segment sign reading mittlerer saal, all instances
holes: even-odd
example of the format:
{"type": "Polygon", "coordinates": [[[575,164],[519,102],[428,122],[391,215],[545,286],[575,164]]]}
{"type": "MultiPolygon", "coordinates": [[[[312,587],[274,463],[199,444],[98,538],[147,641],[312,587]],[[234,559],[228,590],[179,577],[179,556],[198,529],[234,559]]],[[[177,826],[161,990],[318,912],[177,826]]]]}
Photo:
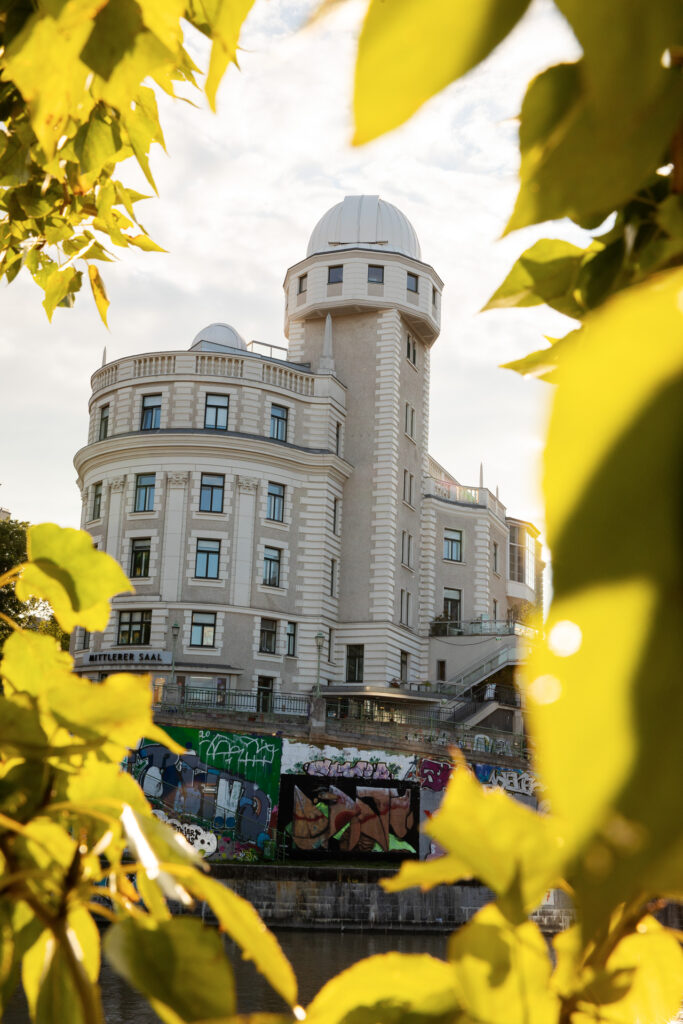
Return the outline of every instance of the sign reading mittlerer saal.
{"type": "Polygon", "coordinates": [[[171,652],[160,650],[146,650],[124,651],[109,650],[101,652],[86,653],[83,660],[85,664],[111,664],[115,663],[142,664],[154,663],[159,664],[172,664],[172,656],[171,652]]]}

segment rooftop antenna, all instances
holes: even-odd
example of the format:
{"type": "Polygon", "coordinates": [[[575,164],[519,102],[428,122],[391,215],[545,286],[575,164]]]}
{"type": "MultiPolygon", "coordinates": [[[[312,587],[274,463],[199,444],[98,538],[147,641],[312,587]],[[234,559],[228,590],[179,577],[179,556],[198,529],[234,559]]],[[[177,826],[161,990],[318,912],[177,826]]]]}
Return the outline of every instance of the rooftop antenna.
{"type": "Polygon", "coordinates": [[[106,344],[103,348],[102,363],[101,365],[103,368],[106,364],[107,358],[107,353],[106,344]]]}
{"type": "Polygon", "coordinates": [[[480,463],[479,486],[480,488],[484,488],[484,473],[483,462],[480,463]]]}

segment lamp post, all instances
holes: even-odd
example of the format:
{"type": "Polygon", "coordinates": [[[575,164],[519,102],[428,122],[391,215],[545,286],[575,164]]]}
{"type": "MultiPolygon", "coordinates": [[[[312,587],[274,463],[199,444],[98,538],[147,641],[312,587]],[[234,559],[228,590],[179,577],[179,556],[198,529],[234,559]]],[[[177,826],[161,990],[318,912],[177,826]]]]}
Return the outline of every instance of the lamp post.
{"type": "Polygon", "coordinates": [[[325,640],[325,634],[319,631],[314,638],[317,649],[317,669],[316,682],[314,690],[314,694],[315,698],[319,698],[321,695],[320,681],[321,659],[322,648],[325,640]]]}

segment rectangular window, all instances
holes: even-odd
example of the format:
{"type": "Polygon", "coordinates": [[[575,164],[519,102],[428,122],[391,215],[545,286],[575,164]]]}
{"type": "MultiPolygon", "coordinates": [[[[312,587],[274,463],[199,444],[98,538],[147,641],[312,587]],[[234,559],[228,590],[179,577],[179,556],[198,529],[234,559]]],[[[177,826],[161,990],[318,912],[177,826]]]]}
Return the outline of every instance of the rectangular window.
{"type": "Polygon", "coordinates": [[[442,682],[446,680],[446,660],[437,660],[436,665],[436,680],[442,682]]]}
{"type": "Polygon", "coordinates": [[[497,600],[493,599],[492,606],[493,620],[496,621],[498,620],[498,604],[497,600]]]}
{"type": "Polygon", "coordinates": [[[406,352],[406,356],[409,362],[414,366],[416,365],[416,343],[413,337],[409,334],[407,335],[406,352]]]}
{"type": "Polygon", "coordinates": [[[271,547],[265,547],[264,555],[263,578],[263,584],[267,586],[276,587],[280,587],[281,550],[271,547]]]}
{"type": "Polygon", "coordinates": [[[141,430],[151,430],[160,428],[160,418],[162,397],[160,394],[143,396],[142,405],[141,430]]]}
{"type": "Polygon", "coordinates": [[[100,410],[98,440],[106,439],[108,435],[109,417],[110,407],[108,403],[107,405],[102,406],[100,410]]]}
{"type": "Polygon", "coordinates": [[[342,283],[343,279],[343,266],[340,265],[328,267],[328,284],[342,283]]]}
{"type": "Polygon", "coordinates": [[[510,567],[510,577],[513,581],[524,583],[531,589],[535,589],[535,540],[524,528],[517,526],[510,526],[509,545],[510,567]]]}
{"type": "Polygon", "coordinates": [[[278,522],[283,522],[284,518],[284,506],[285,486],[274,482],[269,482],[268,486],[267,501],[267,511],[266,518],[278,522]]]}
{"type": "Polygon", "coordinates": [[[443,554],[443,559],[458,562],[462,561],[462,531],[451,529],[444,529],[443,554]]]}
{"type": "Polygon", "coordinates": [[[155,473],[150,474],[140,474],[136,476],[136,483],[134,507],[134,512],[140,512],[153,511],[154,507],[155,491],[155,473]]]}
{"type": "Polygon", "coordinates": [[[221,475],[206,474],[201,474],[200,498],[199,511],[220,513],[223,511],[224,489],[225,476],[221,475]]]}
{"type": "Polygon", "coordinates": [[[410,625],[411,619],[411,594],[405,590],[401,590],[400,595],[400,623],[406,625],[410,625]]]}
{"type": "Polygon", "coordinates": [[[130,578],[142,578],[149,577],[150,552],[151,546],[151,538],[141,538],[132,540],[130,578]]]}
{"type": "Polygon", "coordinates": [[[331,627],[328,627],[327,648],[327,661],[331,663],[332,662],[333,640],[333,631],[331,627]]]}
{"type": "Polygon", "coordinates": [[[412,547],[413,537],[406,531],[402,531],[402,557],[401,559],[402,563],[408,567],[412,567],[413,562],[412,547]]]}
{"type": "Polygon", "coordinates": [[[94,520],[101,518],[102,490],[102,482],[96,482],[93,487],[92,514],[91,518],[94,520]]]}
{"type": "Polygon", "coordinates": [[[288,425],[288,408],[273,404],[271,408],[270,433],[270,438],[282,441],[287,441],[288,425]]]}
{"type": "Polygon", "coordinates": [[[207,394],[205,404],[205,416],[204,425],[205,429],[222,430],[228,430],[229,395],[211,394],[207,394]]]}
{"type": "Polygon", "coordinates": [[[404,469],[403,494],[403,500],[408,504],[412,506],[413,502],[414,476],[404,469]]]}
{"type": "Polygon", "coordinates": [[[198,612],[193,612],[192,614],[190,647],[208,647],[213,648],[215,644],[216,613],[198,612]]]}
{"type": "Polygon", "coordinates": [[[407,651],[401,650],[400,653],[400,679],[402,682],[406,682],[408,678],[408,662],[409,656],[407,651]]]}
{"type": "Polygon", "coordinates": [[[415,409],[408,403],[405,404],[405,432],[410,438],[414,439],[415,435],[415,409]]]}
{"type": "Polygon", "coordinates": [[[443,614],[447,621],[452,622],[459,623],[461,619],[461,589],[444,588],[444,593],[443,614]]]}
{"type": "Polygon", "coordinates": [[[290,657],[296,656],[296,648],[297,624],[294,622],[288,622],[286,628],[286,655],[290,657]]]}
{"type": "Polygon", "coordinates": [[[79,629],[79,639],[77,647],[78,650],[85,650],[89,649],[90,645],[90,633],[84,629],[79,629]]]}
{"type": "Polygon", "coordinates": [[[304,294],[307,290],[307,274],[299,275],[298,282],[298,294],[304,294]]]}
{"type": "Polygon", "coordinates": [[[119,612],[117,644],[122,646],[143,645],[149,645],[152,614],[151,610],[137,610],[135,611],[123,611],[119,612]]]}
{"type": "Polygon", "coordinates": [[[269,618],[261,618],[260,623],[260,630],[259,651],[263,653],[276,654],[277,621],[269,618]]]}
{"type": "Polygon", "coordinates": [[[497,542],[493,542],[493,554],[492,558],[493,562],[493,571],[497,573],[499,572],[499,547],[497,542]]]}
{"type": "Polygon", "coordinates": [[[368,283],[384,284],[384,267],[380,265],[368,265],[368,283]]]}
{"type": "Polygon", "coordinates": [[[269,713],[272,709],[272,701],[274,685],[274,677],[258,676],[257,683],[257,711],[261,713],[269,713]]]}
{"type": "Polygon", "coordinates": [[[198,539],[196,548],[195,571],[195,578],[212,579],[218,579],[219,572],[220,540],[204,539],[198,539]]]}
{"type": "Polygon", "coordinates": [[[351,682],[363,682],[364,656],[364,645],[347,645],[346,650],[346,681],[351,682]]]}
{"type": "Polygon", "coordinates": [[[329,595],[333,597],[335,592],[336,570],[336,560],[331,558],[330,563],[330,582],[329,595]]]}
{"type": "Polygon", "coordinates": [[[418,275],[407,271],[407,290],[414,293],[418,293],[418,275]]]}
{"type": "Polygon", "coordinates": [[[341,449],[341,440],[342,424],[337,421],[335,431],[335,454],[340,455],[341,449]]]}
{"type": "Polygon", "coordinates": [[[332,505],[332,531],[336,536],[338,529],[338,515],[339,501],[337,498],[333,498],[332,505]]]}

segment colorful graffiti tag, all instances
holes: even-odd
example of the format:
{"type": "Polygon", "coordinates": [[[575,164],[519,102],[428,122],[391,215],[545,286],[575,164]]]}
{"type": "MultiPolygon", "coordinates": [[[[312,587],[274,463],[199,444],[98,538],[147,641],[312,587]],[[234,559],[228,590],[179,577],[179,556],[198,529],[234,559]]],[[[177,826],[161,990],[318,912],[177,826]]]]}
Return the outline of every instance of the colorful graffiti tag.
{"type": "Polygon", "coordinates": [[[293,855],[349,855],[355,858],[381,854],[404,858],[417,856],[418,846],[419,789],[417,785],[405,782],[388,784],[383,780],[374,781],[373,785],[362,785],[355,779],[336,779],[335,784],[324,784],[309,775],[283,775],[281,781],[280,807],[281,823],[290,839],[293,855]]]}
{"type": "Polygon", "coordinates": [[[186,747],[185,754],[175,755],[160,744],[143,741],[129,760],[129,767],[161,819],[176,827],[201,854],[216,859],[252,859],[256,850],[267,851],[277,820],[277,808],[282,741],[276,737],[263,737],[172,727],[168,731],[172,738],[186,747]]]}
{"type": "Polygon", "coordinates": [[[320,747],[300,742],[285,740],[283,745],[282,764],[283,774],[306,774],[318,777],[337,778],[355,778],[375,780],[402,780],[415,778],[415,756],[388,752],[381,750],[362,750],[352,747],[339,748],[328,745],[320,747]]]}

